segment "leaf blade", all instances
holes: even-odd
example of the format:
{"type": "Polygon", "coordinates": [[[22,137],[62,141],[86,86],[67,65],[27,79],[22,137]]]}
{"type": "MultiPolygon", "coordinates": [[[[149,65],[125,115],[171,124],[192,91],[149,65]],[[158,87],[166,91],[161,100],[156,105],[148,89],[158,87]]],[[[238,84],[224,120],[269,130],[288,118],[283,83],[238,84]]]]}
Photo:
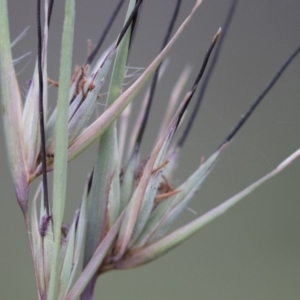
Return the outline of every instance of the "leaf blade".
{"type": "Polygon", "coordinates": [[[75,0],[67,0],[65,6],[65,18],[63,28],[60,69],[59,80],[58,103],[57,105],[58,109],[55,132],[56,137],[55,148],[53,192],[53,216],[54,238],[55,242],[49,287],[48,292],[48,300],[56,300],[58,296],[59,268],[60,248],[61,228],[64,210],[66,190],[67,168],[67,154],[68,134],[67,130],[69,98],[69,84],[71,76],[72,54],[73,37],[74,33],[75,9],[75,0]]]}
{"type": "Polygon", "coordinates": [[[72,300],[77,298],[81,293],[87,285],[103,261],[108,251],[112,245],[116,237],[123,218],[123,213],[110,230],[96,250],[90,261],[85,268],[68,294],[63,300],[72,300]]]}

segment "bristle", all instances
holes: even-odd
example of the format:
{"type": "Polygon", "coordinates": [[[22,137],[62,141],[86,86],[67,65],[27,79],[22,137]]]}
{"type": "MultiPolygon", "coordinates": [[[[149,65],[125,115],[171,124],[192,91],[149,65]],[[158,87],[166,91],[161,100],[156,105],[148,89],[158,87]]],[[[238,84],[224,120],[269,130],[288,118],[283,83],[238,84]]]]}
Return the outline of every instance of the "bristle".
{"type": "MultiPolygon", "coordinates": [[[[143,136],[146,126],[153,100],[156,87],[159,73],[159,71],[161,64],[157,67],[157,68],[154,74],[150,89],[149,96],[148,101],[147,99],[147,104],[143,118],[135,143],[135,149],[139,149],[143,136]]],[[[169,26],[162,45],[161,49],[165,49],[164,48],[167,44],[169,40],[176,21],[180,9],[181,1],[182,0],[177,0],[177,1],[174,12],[171,19],[169,26]]]]}
{"type": "MultiPolygon", "coordinates": [[[[191,89],[186,95],[184,100],[185,104],[179,116],[178,121],[176,127],[178,126],[182,117],[194,94],[201,79],[203,75],[212,52],[220,35],[221,29],[219,29],[216,34],[213,38],[212,42],[208,50],[207,51],[203,61],[199,72],[191,89]]],[[[177,148],[180,148],[184,142],[186,133],[184,132],[182,136],[179,140],[177,144],[177,148]]],[[[188,125],[186,128],[187,132],[191,129],[188,125]]]]}
{"type": "Polygon", "coordinates": [[[50,0],[49,2],[48,9],[48,15],[47,20],[48,26],[49,28],[50,24],[52,13],[53,8],[54,0],[50,0]]]}
{"type": "Polygon", "coordinates": [[[230,25],[233,18],[237,3],[237,0],[233,0],[230,7],[228,12],[224,23],[222,27],[222,33],[215,48],[215,50],[211,58],[211,61],[207,70],[206,74],[203,79],[203,82],[200,89],[199,94],[191,115],[185,128],[178,142],[177,147],[182,147],[184,144],[190,132],[198,112],[204,97],[205,92],[212,74],[217,63],[220,53],[221,49],[230,25]]]}
{"type": "Polygon", "coordinates": [[[31,54],[31,52],[28,52],[24,54],[17,58],[13,60],[13,64],[15,65],[19,63],[22,59],[31,54]]]}
{"type": "Polygon", "coordinates": [[[219,149],[225,144],[231,141],[232,139],[245,123],[251,115],[267,94],[273,87],[281,76],[285,70],[296,56],[299,54],[300,50],[300,44],[296,49],[288,58],[284,63],[279,69],[275,75],[266,87],[253,103],[250,107],[245,114],[243,114],[240,120],[234,128],[230,133],[220,145],[218,148],[219,149]]]}
{"type": "Polygon", "coordinates": [[[17,36],[18,37],[14,39],[11,43],[11,48],[15,46],[26,34],[30,26],[28,26],[17,36]]]}

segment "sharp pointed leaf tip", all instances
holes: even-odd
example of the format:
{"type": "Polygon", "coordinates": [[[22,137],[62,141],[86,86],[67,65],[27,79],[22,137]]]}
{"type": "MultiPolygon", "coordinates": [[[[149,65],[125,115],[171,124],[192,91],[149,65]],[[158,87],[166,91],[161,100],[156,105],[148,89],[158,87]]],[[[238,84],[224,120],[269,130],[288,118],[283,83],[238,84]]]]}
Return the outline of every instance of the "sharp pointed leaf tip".
{"type": "Polygon", "coordinates": [[[280,171],[286,167],[299,156],[300,156],[300,149],[299,149],[296,151],[287,158],[280,164],[278,166],[276,169],[279,171],[280,171]]]}
{"type": "Polygon", "coordinates": [[[221,33],[222,29],[221,27],[220,27],[217,32],[213,38],[213,43],[216,43],[221,33]]]}

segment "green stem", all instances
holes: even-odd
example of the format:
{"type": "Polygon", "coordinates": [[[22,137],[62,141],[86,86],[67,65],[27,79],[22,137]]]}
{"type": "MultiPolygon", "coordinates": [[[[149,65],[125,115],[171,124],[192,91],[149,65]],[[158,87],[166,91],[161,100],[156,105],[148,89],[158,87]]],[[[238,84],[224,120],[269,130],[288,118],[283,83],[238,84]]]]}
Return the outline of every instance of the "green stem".
{"type": "Polygon", "coordinates": [[[67,177],[67,160],[68,132],[67,128],[68,122],[69,89],[71,75],[72,57],[73,38],[74,32],[75,8],[75,0],[67,0],[65,7],[65,15],[62,40],[60,65],[59,84],[57,110],[57,118],[55,128],[55,142],[53,182],[53,213],[54,241],[53,258],[52,262],[48,295],[48,300],[57,300],[58,295],[59,281],[60,251],[61,229],[65,204],[67,177]]]}

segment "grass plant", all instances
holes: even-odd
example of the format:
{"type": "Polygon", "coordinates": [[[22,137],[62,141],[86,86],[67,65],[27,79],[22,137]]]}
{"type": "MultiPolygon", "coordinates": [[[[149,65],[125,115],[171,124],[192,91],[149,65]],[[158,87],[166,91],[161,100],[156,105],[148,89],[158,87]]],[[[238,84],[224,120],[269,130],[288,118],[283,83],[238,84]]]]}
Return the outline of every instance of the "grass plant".
{"type": "Polygon", "coordinates": [[[193,198],[215,166],[224,151],[230,151],[230,143],[298,54],[300,50],[300,45],[278,66],[278,70],[234,127],[215,148],[211,155],[204,159],[182,183],[176,184],[174,173],[181,163],[180,154],[186,142],[204,98],[206,90],[216,66],[238,2],[231,0],[222,28],[217,29],[213,36],[205,54],[194,67],[198,72],[193,79],[188,68],[183,71],[174,87],[153,148],[143,158],[141,149],[145,131],[160,80],[167,73],[166,58],[179,37],[186,31],[197,10],[201,10],[202,0],[196,0],[180,26],[175,26],[182,1],[174,1],[172,16],[160,51],[146,68],[139,71],[128,85],[128,62],[131,49],[135,42],[135,33],[142,19],[143,0],[118,1],[116,8],[97,44],[89,52],[85,64],[72,70],[72,59],[76,5],[76,0],[66,0],[62,33],[59,75],[58,81],[49,78],[47,57],[51,46],[48,42],[52,13],[56,1],[36,1],[37,18],[36,24],[38,40],[36,65],[26,96],[21,94],[12,56],[6,0],[0,0],[0,47],[2,116],[8,162],[18,202],[23,214],[33,259],[38,298],[42,300],[53,300],[94,299],[95,286],[99,277],[108,271],[130,269],[150,262],[167,253],[233,207],[262,184],[283,170],[300,155],[300,149],[293,152],[268,173],[233,196],[184,225],[174,229],[175,222],[188,207],[193,198]],[[65,226],[64,217],[67,195],[67,173],[68,163],[86,151],[94,143],[98,144],[94,167],[88,175],[80,205],[75,212],[71,224],[65,226]],[[121,8],[124,4],[128,5],[124,24],[108,49],[103,49],[103,43],[121,8]],[[48,90],[50,85],[57,86],[57,99],[55,108],[50,108],[48,90]],[[144,87],[146,91],[138,116],[134,116],[133,106],[144,87]],[[99,99],[107,88],[105,109],[99,114],[95,113],[99,99]],[[34,181],[39,183],[34,199],[29,198],[29,189],[34,181]],[[53,184],[49,187],[48,176],[53,171],[53,184]],[[191,105],[195,105],[190,114],[186,112],[191,105]],[[136,118],[133,128],[129,124],[136,118]]]}

